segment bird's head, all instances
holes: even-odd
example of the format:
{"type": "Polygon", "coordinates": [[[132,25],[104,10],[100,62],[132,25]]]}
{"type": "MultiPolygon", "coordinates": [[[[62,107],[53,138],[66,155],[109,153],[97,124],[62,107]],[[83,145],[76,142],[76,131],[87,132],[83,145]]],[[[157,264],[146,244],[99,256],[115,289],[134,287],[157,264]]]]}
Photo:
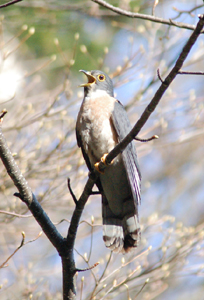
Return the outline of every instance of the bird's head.
{"type": "Polygon", "coordinates": [[[90,71],[80,70],[80,72],[82,72],[87,76],[88,82],[80,85],[80,87],[84,87],[85,95],[93,91],[95,91],[100,90],[105,91],[111,96],[113,96],[113,85],[112,81],[109,76],[105,73],[99,70],[94,70],[90,71]]]}

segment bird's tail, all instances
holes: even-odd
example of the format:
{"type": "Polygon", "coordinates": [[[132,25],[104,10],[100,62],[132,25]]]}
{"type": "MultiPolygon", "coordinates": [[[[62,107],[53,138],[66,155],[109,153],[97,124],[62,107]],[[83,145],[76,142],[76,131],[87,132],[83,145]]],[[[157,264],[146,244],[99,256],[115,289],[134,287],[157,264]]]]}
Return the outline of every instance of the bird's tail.
{"type": "Polygon", "coordinates": [[[102,196],[102,206],[103,228],[103,239],[105,243],[106,247],[107,247],[115,252],[119,252],[123,253],[131,251],[133,248],[137,247],[139,242],[141,233],[140,234],[140,229],[137,210],[132,204],[134,200],[130,199],[123,202],[123,214],[117,217],[111,210],[108,204],[108,202],[105,196],[102,196]]]}

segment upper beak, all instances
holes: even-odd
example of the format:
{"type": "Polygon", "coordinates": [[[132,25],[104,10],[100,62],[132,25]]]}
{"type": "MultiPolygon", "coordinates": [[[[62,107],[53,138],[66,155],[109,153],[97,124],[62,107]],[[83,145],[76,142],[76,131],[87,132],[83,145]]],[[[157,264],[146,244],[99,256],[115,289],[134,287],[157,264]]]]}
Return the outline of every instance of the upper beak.
{"type": "Polygon", "coordinates": [[[83,84],[78,85],[81,87],[91,86],[90,85],[96,82],[96,78],[92,75],[91,74],[89,71],[81,70],[79,70],[79,71],[84,73],[87,77],[88,78],[88,82],[83,84]]]}

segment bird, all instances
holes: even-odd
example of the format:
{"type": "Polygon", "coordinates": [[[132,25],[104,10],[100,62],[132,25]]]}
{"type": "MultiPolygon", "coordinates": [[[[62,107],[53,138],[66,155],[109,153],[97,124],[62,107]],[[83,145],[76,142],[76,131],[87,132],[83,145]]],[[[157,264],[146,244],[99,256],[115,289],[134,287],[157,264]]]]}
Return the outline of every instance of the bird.
{"type": "Polygon", "coordinates": [[[96,184],[102,197],[103,238],[106,247],[115,252],[125,254],[138,246],[141,236],[141,232],[139,223],[138,208],[140,203],[141,177],[135,146],[133,140],[105,169],[103,173],[99,170],[98,165],[101,160],[105,163],[106,155],[131,131],[131,125],[124,107],[114,96],[113,83],[109,76],[105,73],[99,70],[85,71],[87,70],[79,70],[86,75],[88,82],[80,85],[84,90],[84,97],[78,115],[76,125],[76,133],[77,143],[81,150],[87,166],[91,173],[95,168],[99,171],[99,175],[96,184]]]}

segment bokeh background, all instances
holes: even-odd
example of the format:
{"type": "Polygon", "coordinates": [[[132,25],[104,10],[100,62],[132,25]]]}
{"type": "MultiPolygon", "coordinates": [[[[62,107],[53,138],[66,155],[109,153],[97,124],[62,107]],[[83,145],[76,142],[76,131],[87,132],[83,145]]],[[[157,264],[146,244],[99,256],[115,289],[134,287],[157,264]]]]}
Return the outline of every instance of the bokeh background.
{"type": "MultiPolygon", "coordinates": [[[[9,146],[21,170],[41,204],[62,235],[66,236],[74,205],[67,187],[67,178],[71,177],[71,185],[78,198],[82,192],[88,173],[80,151],[77,147],[74,129],[77,115],[83,98],[83,91],[78,85],[84,82],[85,76],[77,70],[101,69],[109,74],[113,79],[116,96],[125,106],[133,126],[160,85],[157,73],[158,68],[163,79],[168,74],[192,31],[139,19],[131,19],[117,15],[99,6],[91,1],[76,1],[28,0],[0,10],[0,110],[6,108],[8,112],[3,121],[3,131],[9,146]]],[[[85,208],[78,232],[75,248],[75,260],[78,268],[85,268],[99,262],[98,266],[92,270],[76,275],[77,299],[182,299],[203,299],[204,289],[204,148],[204,76],[178,75],[164,96],[161,102],[140,133],[140,138],[147,138],[155,134],[159,136],[158,140],[146,143],[135,142],[142,175],[142,201],[139,212],[142,231],[141,245],[131,253],[126,255],[113,254],[105,248],[102,237],[100,196],[91,196],[85,208]]],[[[1,163],[0,190],[0,265],[19,247],[22,237],[20,232],[25,231],[25,244],[0,270],[0,299],[62,299],[61,288],[61,263],[58,254],[44,235],[40,234],[41,229],[22,202],[12,195],[16,190],[1,163]]],[[[178,1],[159,0],[154,10],[155,16],[195,25],[198,20],[197,15],[203,13],[204,7],[202,0],[178,1]]],[[[204,71],[204,38],[201,34],[184,64],[183,70],[192,71],[204,71]]],[[[108,2],[124,9],[151,15],[153,8],[157,1],[149,0],[138,1],[122,0],[112,0],[108,2]]]]}

